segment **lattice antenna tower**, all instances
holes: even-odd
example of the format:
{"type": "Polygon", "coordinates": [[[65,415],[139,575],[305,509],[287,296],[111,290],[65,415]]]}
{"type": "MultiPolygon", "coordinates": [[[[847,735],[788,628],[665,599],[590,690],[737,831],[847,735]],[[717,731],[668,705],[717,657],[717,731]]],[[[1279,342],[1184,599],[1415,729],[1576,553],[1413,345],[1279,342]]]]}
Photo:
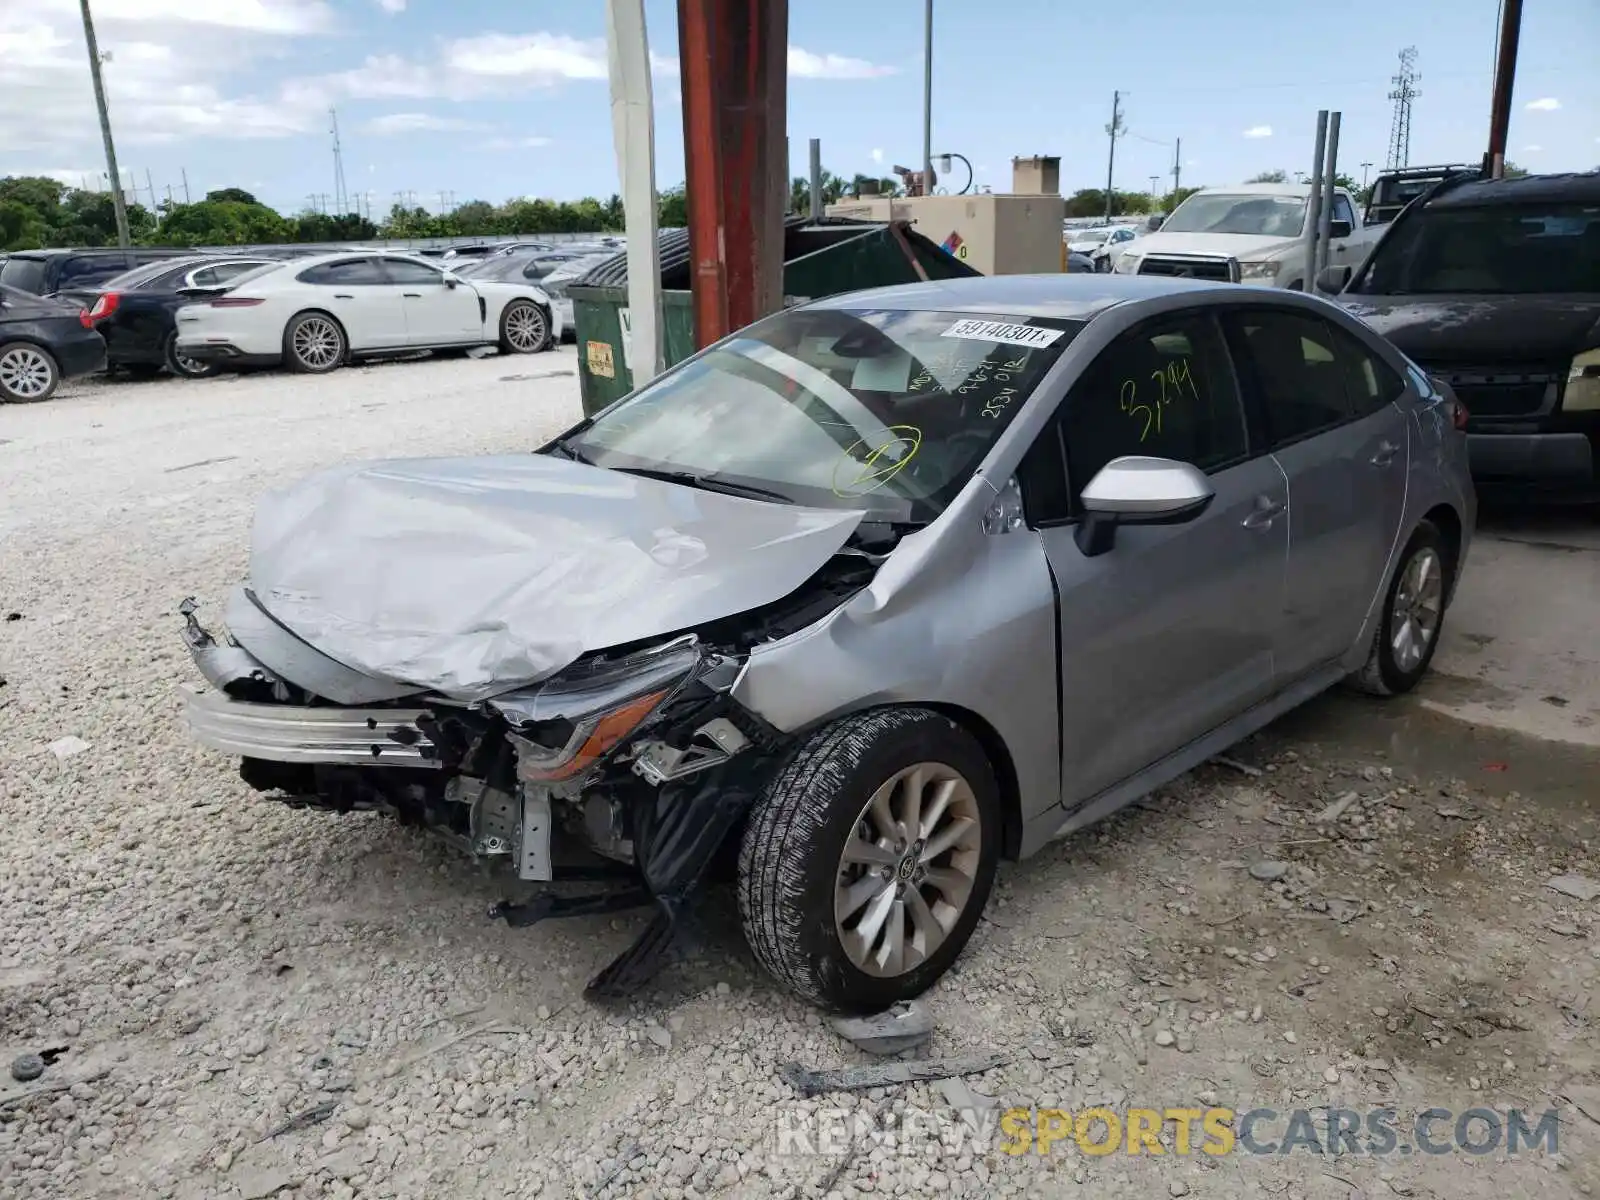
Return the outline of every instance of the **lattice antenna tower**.
{"type": "Polygon", "coordinates": [[[338,128],[336,109],[330,108],[331,133],[335,180],[335,194],[334,199],[336,215],[345,215],[349,209],[349,200],[342,159],[342,152],[338,128]]]}
{"type": "Polygon", "coordinates": [[[1408,165],[1413,101],[1421,94],[1416,85],[1421,79],[1416,69],[1417,51],[1416,47],[1407,47],[1399,53],[1400,66],[1398,73],[1392,77],[1393,89],[1387,94],[1394,104],[1387,164],[1388,168],[1402,168],[1408,165]]]}

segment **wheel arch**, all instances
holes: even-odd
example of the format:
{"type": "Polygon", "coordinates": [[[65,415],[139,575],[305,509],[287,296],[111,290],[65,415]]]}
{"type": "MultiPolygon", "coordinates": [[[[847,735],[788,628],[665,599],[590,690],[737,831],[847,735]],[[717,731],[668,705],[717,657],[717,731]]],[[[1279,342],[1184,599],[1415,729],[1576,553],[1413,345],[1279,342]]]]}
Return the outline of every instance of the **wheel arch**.
{"type": "Polygon", "coordinates": [[[1427,510],[1419,520],[1432,522],[1439,531],[1442,544],[1446,553],[1449,577],[1446,604],[1453,598],[1458,578],[1464,534],[1464,524],[1460,515],[1453,506],[1447,503],[1440,503],[1427,510]]]}

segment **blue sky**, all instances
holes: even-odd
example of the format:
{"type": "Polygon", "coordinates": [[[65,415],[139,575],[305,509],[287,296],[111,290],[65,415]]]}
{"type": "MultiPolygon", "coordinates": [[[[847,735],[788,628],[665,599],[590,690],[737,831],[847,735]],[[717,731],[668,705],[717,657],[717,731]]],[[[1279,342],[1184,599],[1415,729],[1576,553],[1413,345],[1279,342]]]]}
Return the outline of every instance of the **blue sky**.
{"type": "MultiPolygon", "coordinates": [[[[617,191],[599,0],[93,0],[121,163],[141,188],[193,190],[242,185],[286,211],[334,189],[327,108],[338,109],[348,187],[384,212],[401,192],[426,205],[527,195],[567,198],[617,191]]],[[[1036,0],[935,0],[934,150],[962,152],[978,167],[978,183],[1006,190],[1013,155],[1059,154],[1064,190],[1103,185],[1112,90],[1122,90],[1129,136],[1118,145],[1117,187],[1169,186],[1174,142],[1181,137],[1184,183],[1228,184],[1265,169],[1306,170],[1318,107],[1343,110],[1341,166],[1359,178],[1363,160],[1382,166],[1390,129],[1389,85],[1401,47],[1416,46],[1421,80],[1412,129],[1411,162],[1477,161],[1486,143],[1497,7],[1493,0],[1351,0],[1330,4],[1176,0],[1093,6],[1036,0]]],[[[794,175],[804,174],[807,138],[821,137],[826,167],[843,175],[916,165],[921,145],[923,0],[791,0],[789,123],[794,175]]],[[[0,5],[0,60],[8,64],[0,99],[0,173],[51,173],[74,183],[104,171],[76,0],[5,0],[0,5]]],[[[1592,169],[1600,155],[1600,0],[1534,0],[1524,19],[1509,156],[1533,171],[1592,169]]],[[[656,73],[658,179],[664,188],[683,178],[674,3],[647,0],[656,73]]]]}

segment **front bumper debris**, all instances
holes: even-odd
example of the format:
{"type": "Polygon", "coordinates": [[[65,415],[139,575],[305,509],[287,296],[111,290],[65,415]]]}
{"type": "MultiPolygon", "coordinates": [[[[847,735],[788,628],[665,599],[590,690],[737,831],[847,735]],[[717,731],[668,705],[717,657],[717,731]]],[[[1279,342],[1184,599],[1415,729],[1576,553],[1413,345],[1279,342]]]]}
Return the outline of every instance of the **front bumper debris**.
{"type": "Polygon", "coordinates": [[[417,724],[428,710],[393,708],[329,708],[239,702],[216,692],[186,689],[185,718],[196,740],[213,749],[243,757],[292,764],[343,764],[435,768],[439,766],[433,745],[417,724]]]}

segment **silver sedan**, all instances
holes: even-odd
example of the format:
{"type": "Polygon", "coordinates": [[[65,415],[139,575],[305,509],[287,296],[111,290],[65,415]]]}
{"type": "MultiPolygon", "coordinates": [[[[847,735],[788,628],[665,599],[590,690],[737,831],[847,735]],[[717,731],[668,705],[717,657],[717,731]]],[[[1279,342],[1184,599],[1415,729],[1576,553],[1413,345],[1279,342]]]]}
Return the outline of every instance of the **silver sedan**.
{"type": "Polygon", "coordinates": [[[731,873],[755,957],[793,991],[833,1009],[876,1010],[926,989],[959,955],[987,902],[1000,858],[1020,858],[1128,804],[1341,680],[1382,696],[1406,692],[1427,672],[1476,520],[1459,404],[1391,346],[1337,307],[1300,293],[1139,277],[1062,275],[958,280],[850,294],[787,310],[717,343],[531,454],[344,465],[268,497],[257,513],[249,575],[225,607],[230,637],[213,637],[187,605],[189,646],[210,687],[190,694],[187,719],[199,741],[240,759],[245,782],[280,799],[333,810],[378,809],[430,829],[519,882],[595,879],[592,891],[530,889],[492,910],[512,924],[642,904],[654,914],[648,929],[589,986],[626,994],[659,968],[685,906],[718,871],[731,873]]]}

